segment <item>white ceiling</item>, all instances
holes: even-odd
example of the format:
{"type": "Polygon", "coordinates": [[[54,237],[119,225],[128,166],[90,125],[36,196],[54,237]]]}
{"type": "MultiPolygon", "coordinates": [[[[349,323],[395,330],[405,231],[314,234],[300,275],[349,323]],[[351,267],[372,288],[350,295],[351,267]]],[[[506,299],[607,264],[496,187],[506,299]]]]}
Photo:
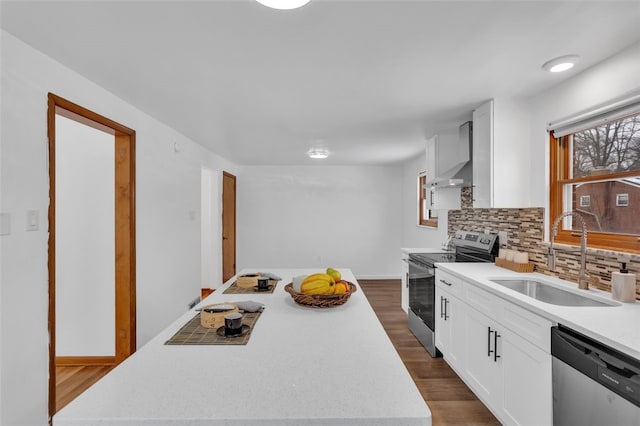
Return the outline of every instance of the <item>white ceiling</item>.
{"type": "Polygon", "coordinates": [[[296,11],[270,10],[252,0],[140,1],[111,1],[107,2],[87,1],[1,1],[2,28],[206,147],[239,164],[386,164],[408,159],[423,150],[425,138],[437,132],[453,130],[469,118],[472,109],[488,98],[507,95],[529,96],[553,86],[640,40],[640,1],[482,1],[316,0],[296,11]],[[539,67],[552,57],[574,53],[583,57],[576,69],[562,75],[547,74],[539,67]],[[327,160],[309,160],[304,153],[317,142],[326,145],[332,154],[327,160]]]}

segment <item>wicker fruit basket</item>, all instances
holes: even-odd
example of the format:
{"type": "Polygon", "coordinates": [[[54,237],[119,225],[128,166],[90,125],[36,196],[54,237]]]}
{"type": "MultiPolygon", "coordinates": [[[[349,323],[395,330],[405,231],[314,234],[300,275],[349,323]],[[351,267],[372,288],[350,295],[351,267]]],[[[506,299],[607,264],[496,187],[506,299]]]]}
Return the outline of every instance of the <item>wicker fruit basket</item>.
{"type": "Polygon", "coordinates": [[[358,288],[352,283],[348,282],[350,290],[348,293],[332,295],[312,295],[296,292],[293,288],[292,283],[287,284],[283,289],[290,294],[296,303],[306,306],[312,307],[325,308],[342,305],[347,302],[349,298],[358,288]]]}

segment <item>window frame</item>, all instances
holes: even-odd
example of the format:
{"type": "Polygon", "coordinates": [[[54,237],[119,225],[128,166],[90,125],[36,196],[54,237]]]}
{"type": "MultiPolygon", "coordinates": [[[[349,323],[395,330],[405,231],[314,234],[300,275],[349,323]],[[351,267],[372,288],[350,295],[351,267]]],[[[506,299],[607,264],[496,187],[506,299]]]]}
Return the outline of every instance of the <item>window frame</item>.
{"type": "Polygon", "coordinates": [[[432,216],[432,210],[426,208],[426,204],[428,201],[427,194],[427,190],[423,187],[426,185],[427,179],[426,173],[420,173],[418,176],[418,185],[417,189],[418,195],[418,226],[424,226],[432,228],[437,228],[438,224],[438,220],[437,216],[432,216]],[[425,210],[429,211],[428,212],[428,218],[425,219],[425,210]]]}
{"type": "MultiPolygon", "coordinates": [[[[550,156],[549,219],[550,227],[554,220],[563,213],[563,185],[573,183],[583,183],[601,181],[604,176],[587,176],[569,179],[571,153],[570,148],[570,135],[556,138],[552,130],[549,134],[550,144],[550,156]]],[[[598,232],[588,233],[588,247],[616,251],[640,253],[640,236],[631,234],[622,234],[598,232]]],[[[559,226],[554,242],[580,246],[581,233],[577,231],[563,229],[559,226]]],[[[630,171],[607,174],[606,179],[617,179],[639,175],[639,171],[630,171]]]]}
{"type": "Polygon", "coordinates": [[[616,195],[616,207],[628,207],[629,205],[629,194],[627,193],[619,193],[617,194],[616,195]],[[620,200],[624,198],[626,200],[624,204],[620,200]]]}
{"type": "Polygon", "coordinates": [[[581,197],[580,195],[579,206],[582,207],[591,207],[590,199],[590,195],[582,195],[581,197]]]}

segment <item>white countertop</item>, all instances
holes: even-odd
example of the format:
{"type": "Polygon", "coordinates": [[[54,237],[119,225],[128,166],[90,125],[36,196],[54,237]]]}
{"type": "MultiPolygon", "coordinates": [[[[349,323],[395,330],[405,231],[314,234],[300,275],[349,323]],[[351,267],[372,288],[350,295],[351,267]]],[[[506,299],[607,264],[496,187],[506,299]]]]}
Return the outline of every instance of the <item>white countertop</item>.
{"type": "MultiPolygon", "coordinates": [[[[283,277],[273,294],[222,294],[233,279],[205,299],[201,304],[250,300],[262,303],[267,306],[257,322],[247,345],[169,346],[163,344],[196,314],[192,311],[186,313],[97,383],[55,415],[53,421],[54,426],[88,425],[302,425],[431,426],[431,413],[360,288],[345,305],[326,309],[308,308],[296,304],[284,288],[293,276],[321,271],[313,270],[280,270],[258,269],[283,277]]],[[[344,279],[357,283],[350,269],[340,269],[344,279]]]]}
{"type": "Polygon", "coordinates": [[[576,284],[538,273],[518,273],[487,263],[438,263],[437,267],[471,282],[488,291],[498,295],[532,312],[573,329],[640,360],[640,302],[630,303],[622,303],[618,306],[596,307],[571,307],[548,304],[506,288],[490,281],[490,279],[512,277],[519,279],[530,277],[555,284],[564,289],[580,294],[612,301],[610,293],[594,289],[586,290],[579,290],[576,284]]]}

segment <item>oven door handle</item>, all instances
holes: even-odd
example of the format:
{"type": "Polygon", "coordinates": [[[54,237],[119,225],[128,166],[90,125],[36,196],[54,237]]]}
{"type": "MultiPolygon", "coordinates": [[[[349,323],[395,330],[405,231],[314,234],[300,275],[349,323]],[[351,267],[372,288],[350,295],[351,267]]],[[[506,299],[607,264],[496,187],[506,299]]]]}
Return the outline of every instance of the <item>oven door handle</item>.
{"type": "Polygon", "coordinates": [[[417,265],[413,262],[409,262],[409,268],[410,266],[409,272],[410,276],[417,277],[423,276],[430,277],[435,277],[435,269],[431,267],[427,267],[419,265],[417,265]]]}

